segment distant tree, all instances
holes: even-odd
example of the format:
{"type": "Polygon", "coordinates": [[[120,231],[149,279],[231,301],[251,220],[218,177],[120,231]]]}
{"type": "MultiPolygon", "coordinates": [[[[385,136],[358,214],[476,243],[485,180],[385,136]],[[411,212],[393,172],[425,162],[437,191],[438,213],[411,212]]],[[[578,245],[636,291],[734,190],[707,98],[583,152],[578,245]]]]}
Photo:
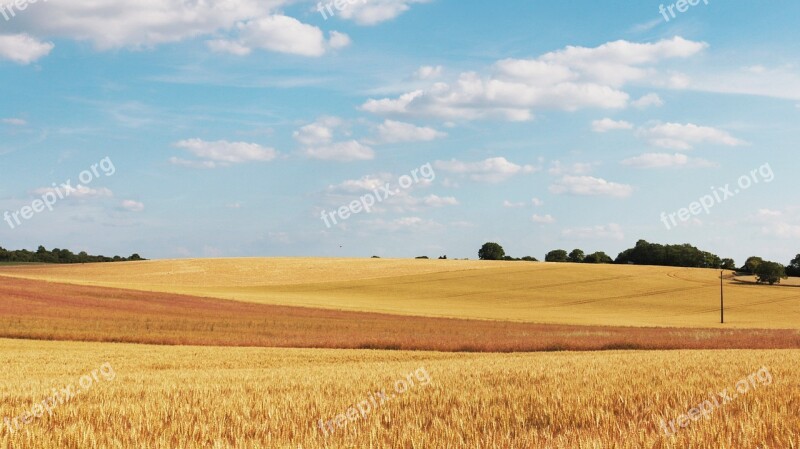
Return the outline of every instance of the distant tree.
{"type": "Polygon", "coordinates": [[[725,258],[721,260],[721,264],[720,268],[726,270],[736,270],[736,266],[734,260],[730,258],[725,258]]]}
{"type": "Polygon", "coordinates": [[[721,259],[717,256],[711,253],[707,252],[703,252],[704,262],[704,268],[712,268],[719,269],[721,266],[721,259]]]}
{"type": "Polygon", "coordinates": [[[101,256],[92,256],[83,251],[76,255],[71,250],[55,248],[50,252],[43,246],[39,246],[35,253],[24,249],[20,250],[7,250],[0,247],[0,261],[6,262],[29,263],[45,263],[62,264],[85,263],[104,262],[134,260],[146,260],[135,254],[131,258],[127,258],[116,256],[112,258],[101,256]]]}
{"type": "Polygon", "coordinates": [[[374,255],[370,258],[376,259],[380,259],[380,257],[376,255],[374,255]]]}
{"type": "Polygon", "coordinates": [[[418,256],[420,257],[416,257],[416,259],[429,259],[429,257],[427,256],[418,256]]]}
{"type": "Polygon", "coordinates": [[[535,257],[529,256],[525,256],[520,259],[520,260],[525,261],[538,262],[538,261],[535,257]]]}
{"type": "Polygon", "coordinates": [[[505,255],[504,249],[499,244],[491,242],[486,242],[480,249],[478,253],[479,259],[484,260],[502,260],[505,255]]]}
{"type": "Polygon", "coordinates": [[[627,249],[618,255],[615,262],[621,264],[653,265],[658,266],[692,267],[701,268],[716,264],[715,256],[709,253],[704,252],[689,244],[675,245],[665,245],[650,243],[644,240],[639,240],[634,248],[627,249]]]}
{"type": "Polygon", "coordinates": [[[775,262],[766,261],[759,264],[755,272],[758,283],[767,283],[771,285],[776,283],[780,283],[781,279],[786,279],[787,277],[784,266],[775,262]]]}
{"type": "Polygon", "coordinates": [[[756,269],[757,271],[758,266],[764,262],[761,257],[751,256],[746,261],[743,267],[742,266],[742,271],[752,274],[756,274],[756,269]]]}
{"type": "Polygon", "coordinates": [[[583,263],[603,264],[609,264],[613,263],[613,259],[604,252],[600,251],[588,255],[584,258],[583,263]]]}
{"type": "Polygon", "coordinates": [[[581,263],[584,261],[585,257],[585,252],[580,249],[574,249],[569,253],[568,257],[568,261],[574,263],[581,263]]]}
{"type": "Polygon", "coordinates": [[[792,276],[800,276],[800,254],[798,254],[790,263],[787,267],[786,270],[787,275],[792,276]]]}
{"type": "Polygon", "coordinates": [[[139,261],[143,260],[139,254],[138,253],[134,253],[127,259],[130,261],[139,261]]]}
{"type": "Polygon", "coordinates": [[[437,259],[442,260],[446,260],[447,258],[447,256],[445,255],[441,256],[437,259]]]}
{"type": "Polygon", "coordinates": [[[560,263],[569,261],[569,257],[566,251],[558,249],[560,250],[553,250],[546,254],[545,259],[546,262],[558,262],[560,263]]]}

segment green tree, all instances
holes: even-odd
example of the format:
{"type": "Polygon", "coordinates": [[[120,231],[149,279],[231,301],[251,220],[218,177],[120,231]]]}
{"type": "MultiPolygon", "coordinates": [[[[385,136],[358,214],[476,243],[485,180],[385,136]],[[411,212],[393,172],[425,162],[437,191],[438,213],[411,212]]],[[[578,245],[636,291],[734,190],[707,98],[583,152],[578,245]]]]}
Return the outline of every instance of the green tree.
{"type": "Polygon", "coordinates": [[[719,257],[711,253],[707,252],[703,252],[704,260],[704,267],[709,268],[714,268],[718,269],[721,268],[722,261],[719,257]]]}
{"type": "Polygon", "coordinates": [[[756,274],[756,270],[758,269],[758,266],[764,262],[762,258],[755,256],[750,256],[746,261],[743,267],[742,266],[742,271],[753,274],[756,274]]]}
{"type": "Polygon", "coordinates": [[[800,254],[798,254],[790,263],[788,267],[786,269],[787,275],[792,276],[800,276],[800,254]]]}
{"type": "Polygon", "coordinates": [[[492,242],[486,242],[480,249],[478,253],[479,259],[484,260],[502,260],[505,255],[503,248],[499,244],[492,242]]]}
{"type": "Polygon", "coordinates": [[[618,255],[615,263],[624,264],[648,265],[663,266],[690,267],[699,268],[713,266],[717,265],[718,259],[715,255],[702,251],[695,247],[689,244],[675,245],[665,245],[650,243],[644,240],[639,240],[634,248],[627,249],[618,255]]]}
{"type": "Polygon", "coordinates": [[[558,250],[553,250],[546,254],[545,259],[546,262],[569,262],[569,257],[566,251],[560,249],[558,250]]]}
{"type": "Polygon", "coordinates": [[[581,263],[584,261],[585,257],[585,252],[580,249],[574,249],[569,253],[568,257],[568,261],[574,263],[581,263]]]}
{"type": "Polygon", "coordinates": [[[721,267],[719,268],[726,270],[736,270],[736,266],[734,260],[730,258],[725,258],[721,260],[721,267]]]}
{"type": "Polygon", "coordinates": [[[605,264],[609,264],[613,263],[613,259],[604,252],[600,251],[593,253],[586,256],[583,261],[584,263],[605,264]]]}
{"type": "Polygon", "coordinates": [[[784,266],[775,262],[766,261],[759,264],[756,269],[757,283],[767,283],[771,285],[776,283],[780,283],[781,279],[786,279],[787,277],[784,266]]]}

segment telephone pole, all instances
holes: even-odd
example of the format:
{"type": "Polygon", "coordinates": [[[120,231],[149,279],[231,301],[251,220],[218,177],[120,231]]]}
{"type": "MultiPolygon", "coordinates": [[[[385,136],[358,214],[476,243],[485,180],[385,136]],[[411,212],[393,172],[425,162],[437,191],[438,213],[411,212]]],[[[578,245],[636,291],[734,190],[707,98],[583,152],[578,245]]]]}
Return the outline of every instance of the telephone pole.
{"type": "Polygon", "coordinates": [[[720,303],[721,309],[720,307],[721,317],[721,324],[724,324],[724,299],[723,282],[723,278],[724,270],[721,270],[720,277],[720,303]]]}

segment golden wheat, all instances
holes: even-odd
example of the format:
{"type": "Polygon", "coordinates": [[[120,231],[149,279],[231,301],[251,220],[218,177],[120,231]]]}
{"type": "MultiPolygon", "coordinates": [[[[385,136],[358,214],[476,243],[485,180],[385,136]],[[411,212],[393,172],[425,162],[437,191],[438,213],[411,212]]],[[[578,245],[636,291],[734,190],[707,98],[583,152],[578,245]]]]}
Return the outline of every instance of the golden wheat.
{"type": "MultiPolygon", "coordinates": [[[[67,266],[28,266],[0,268],[0,274],[59,282],[195,295],[258,303],[408,315],[564,324],[612,326],[689,327],[716,327],[719,320],[719,270],[609,265],[437,260],[340,259],[206,259],[178,261],[155,261],[115,264],[94,264],[67,266]]],[[[726,283],[726,327],[789,329],[800,329],[800,288],[741,284],[728,279],[726,283]]]]}
{"type": "Polygon", "coordinates": [[[0,384],[0,417],[19,416],[51,392],[106,362],[114,366],[116,377],[95,387],[14,434],[0,429],[0,447],[57,449],[128,448],[551,448],[634,448],[797,449],[800,444],[798,408],[800,385],[797,363],[800,350],[768,350],[510,354],[455,354],[394,351],[161,347],[99,343],[36,342],[0,340],[0,360],[6,368],[0,384]],[[658,426],[661,419],[679,417],[714,392],[733,387],[738,380],[763,367],[768,367],[774,381],[736,399],[670,437],[658,426]],[[422,368],[430,376],[429,386],[418,381],[407,391],[325,437],[318,420],[330,421],[379,390],[394,393],[395,383],[422,368]]]}

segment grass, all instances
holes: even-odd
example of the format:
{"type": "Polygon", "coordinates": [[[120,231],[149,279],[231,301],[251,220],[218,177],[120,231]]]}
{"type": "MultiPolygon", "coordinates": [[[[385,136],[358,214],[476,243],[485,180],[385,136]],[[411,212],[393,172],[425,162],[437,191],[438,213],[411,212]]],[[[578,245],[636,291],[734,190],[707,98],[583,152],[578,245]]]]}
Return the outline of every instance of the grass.
{"type": "Polygon", "coordinates": [[[795,449],[799,447],[800,374],[796,370],[798,350],[491,354],[464,354],[388,351],[178,347],[92,343],[41,342],[0,340],[0,361],[6,369],[0,384],[0,417],[18,417],[57,388],[64,387],[108,361],[117,373],[113,381],[102,382],[14,434],[0,428],[0,448],[86,449],[143,447],[154,448],[430,448],[604,448],[627,449],[641,448],[676,449],[711,447],[722,449],[795,449]],[[706,399],[709,391],[722,391],[762,367],[767,367],[774,381],[737,398],[670,438],[659,427],[660,419],[675,419],[706,399]],[[423,367],[431,380],[429,386],[418,384],[326,438],[318,427],[318,420],[329,420],[383,388],[390,394],[396,381],[423,367]]]}
{"type": "Polygon", "coordinates": [[[0,274],[42,280],[219,298],[259,304],[285,305],[348,311],[373,312],[412,316],[442,317],[569,325],[663,327],[800,329],[800,291],[793,288],[749,285],[726,279],[725,284],[726,324],[719,327],[719,272],[714,270],[635,266],[506,262],[364,259],[206,259],[69,266],[3,267],[0,274]]]}

